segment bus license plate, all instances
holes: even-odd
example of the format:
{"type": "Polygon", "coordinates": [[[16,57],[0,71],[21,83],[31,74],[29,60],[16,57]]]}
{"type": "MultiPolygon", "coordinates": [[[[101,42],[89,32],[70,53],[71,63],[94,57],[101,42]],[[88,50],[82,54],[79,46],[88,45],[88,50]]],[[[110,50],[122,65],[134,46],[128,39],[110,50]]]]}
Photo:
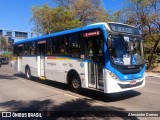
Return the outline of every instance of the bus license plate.
{"type": "Polygon", "coordinates": [[[132,81],[131,80],[130,85],[135,85],[136,83],[136,81],[132,81]]]}

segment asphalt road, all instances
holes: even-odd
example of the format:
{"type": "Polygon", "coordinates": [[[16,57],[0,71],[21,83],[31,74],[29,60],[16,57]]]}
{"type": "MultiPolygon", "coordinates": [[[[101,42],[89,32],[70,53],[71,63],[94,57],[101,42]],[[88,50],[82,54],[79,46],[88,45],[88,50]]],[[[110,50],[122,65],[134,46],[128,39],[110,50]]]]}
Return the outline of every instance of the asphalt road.
{"type": "MultiPolygon", "coordinates": [[[[152,77],[146,77],[146,86],[140,89],[120,93],[110,94],[106,94],[96,91],[84,89],[81,94],[77,94],[70,92],[67,85],[51,81],[45,80],[38,80],[38,78],[33,78],[33,80],[27,80],[24,75],[15,73],[9,65],[3,65],[0,69],[0,111],[44,111],[82,111],[83,115],[84,113],[89,114],[89,117],[94,118],[96,117],[95,113],[101,111],[99,116],[106,118],[111,118],[111,116],[104,115],[103,111],[117,111],[121,113],[128,111],[156,111],[160,111],[160,78],[152,77]]],[[[122,119],[128,119],[128,117],[121,116],[114,114],[113,116],[122,119]]],[[[131,119],[145,119],[147,118],[141,117],[135,117],[135,116],[131,119]]],[[[156,118],[148,117],[147,119],[158,119],[156,116],[156,118]]],[[[68,112],[69,115],[73,112],[68,112]]],[[[158,115],[160,116],[160,112],[158,115]]],[[[80,118],[80,113],[79,115],[80,118]]]]}

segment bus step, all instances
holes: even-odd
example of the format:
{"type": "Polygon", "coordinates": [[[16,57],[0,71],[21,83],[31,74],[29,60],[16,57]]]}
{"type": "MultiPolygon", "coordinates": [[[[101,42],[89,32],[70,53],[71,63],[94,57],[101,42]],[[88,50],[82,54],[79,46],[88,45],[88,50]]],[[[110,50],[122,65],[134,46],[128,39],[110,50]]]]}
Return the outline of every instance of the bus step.
{"type": "Polygon", "coordinates": [[[47,80],[46,79],[44,76],[40,76],[39,79],[43,80],[47,80]]]}

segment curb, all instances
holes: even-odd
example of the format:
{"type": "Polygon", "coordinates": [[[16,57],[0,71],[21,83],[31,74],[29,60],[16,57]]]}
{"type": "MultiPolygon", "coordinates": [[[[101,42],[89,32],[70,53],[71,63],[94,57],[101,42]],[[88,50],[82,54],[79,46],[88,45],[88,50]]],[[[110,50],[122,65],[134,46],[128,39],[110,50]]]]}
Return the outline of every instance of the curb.
{"type": "Polygon", "coordinates": [[[160,73],[149,72],[145,72],[145,75],[148,77],[156,77],[160,78],[160,73]]]}
{"type": "Polygon", "coordinates": [[[160,78],[160,76],[158,75],[146,75],[146,77],[156,77],[160,78]]]}

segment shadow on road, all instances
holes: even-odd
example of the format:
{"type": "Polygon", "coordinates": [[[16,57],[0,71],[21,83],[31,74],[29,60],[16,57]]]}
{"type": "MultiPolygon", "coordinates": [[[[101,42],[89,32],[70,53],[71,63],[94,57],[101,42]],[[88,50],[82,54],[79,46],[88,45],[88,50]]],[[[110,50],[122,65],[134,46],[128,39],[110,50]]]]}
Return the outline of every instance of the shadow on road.
{"type": "Polygon", "coordinates": [[[81,95],[89,97],[93,99],[105,102],[114,102],[123,100],[138,96],[139,95],[142,93],[135,91],[132,90],[118,93],[114,93],[106,94],[102,92],[91,90],[86,89],[81,91],[83,92],[79,94],[81,94],[81,95]]]}
{"type": "Polygon", "coordinates": [[[8,80],[12,80],[17,79],[17,78],[11,75],[0,75],[0,80],[5,80],[3,79],[8,80]]]}
{"type": "MultiPolygon", "coordinates": [[[[80,94],[79,92],[80,95],[88,97],[92,99],[101,101],[106,102],[112,102],[119,101],[127,99],[141,95],[141,93],[137,91],[132,90],[118,93],[106,94],[102,92],[94,90],[87,89],[82,89],[80,94]]],[[[34,78],[33,76],[32,81],[47,85],[52,87],[67,91],[69,90],[69,86],[65,84],[49,80],[39,80],[39,78],[35,77],[34,78]]],[[[25,78],[25,75],[23,74],[14,74],[17,76],[25,78]]]]}
{"type": "Polygon", "coordinates": [[[92,118],[96,119],[96,117],[101,117],[104,119],[113,119],[113,117],[117,117],[126,120],[130,120],[130,119],[135,120],[139,120],[135,117],[129,118],[127,113],[126,111],[125,113],[123,108],[117,108],[109,106],[105,106],[95,105],[91,103],[94,102],[90,99],[78,99],[70,101],[65,102],[57,105],[58,104],[55,104],[53,100],[48,99],[46,100],[41,100],[43,101],[38,100],[28,101],[29,102],[23,101],[18,101],[14,100],[1,103],[0,102],[0,107],[7,108],[9,109],[9,111],[23,112],[27,111],[28,112],[42,112],[42,116],[50,118],[50,117],[54,117],[54,119],[60,119],[63,117],[68,117],[71,119],[72,117],[72,119],[76,117],[82,118],[89,117],[91,120],[92,118]]]}

